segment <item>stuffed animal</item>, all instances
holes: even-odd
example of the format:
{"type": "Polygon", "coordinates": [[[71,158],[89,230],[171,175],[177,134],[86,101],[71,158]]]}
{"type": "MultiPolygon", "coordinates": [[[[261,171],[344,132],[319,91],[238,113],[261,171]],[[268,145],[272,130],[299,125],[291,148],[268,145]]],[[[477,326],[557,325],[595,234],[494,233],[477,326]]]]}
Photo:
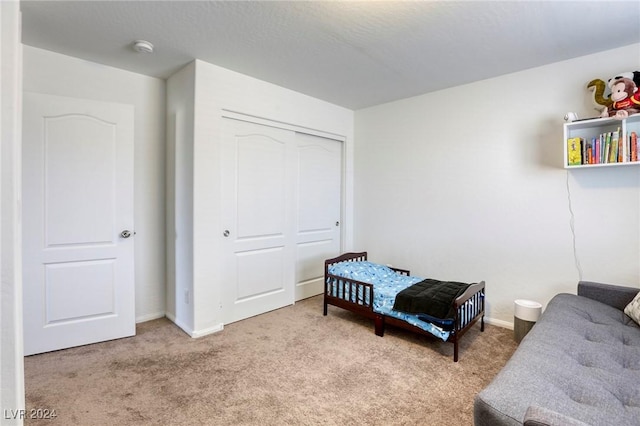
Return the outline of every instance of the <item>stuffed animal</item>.
{"type": "Polygon", "coordinates": [[[608,85],[610,89],[611,89],[613,82],[614,82],[619,79],[623,78],[627,78],[633,81],[636,86],[636,87],[640,88],[640,71],[635,71],[631,72],[623,72],[608,80],[608,85]]]}
{"type": "Polygon", "coordinates": [[[602,107],[609,107],[612,103],[612,101],[609,94],[606,98],[604,95],[607,87],[607,83],[600,79],[594,79],[588,83],[587,88],[593,92],[593,100],[597,110],[600,111],[602,107]]]}
{"type": "Polygon", "coordinates": [[[631,80],[635,83],[636,87],[640,88],[640,71],[634,71],[632,72],[626,72],[620,73],[606,82],[600,79],[595,79],[589,82],[587,85],[588,90],[592,91],[593,95],[593,101],[597,110],[601,111],[602,107],[610,107],[613,102],[610,93],[605,96],[606,89],[611,89],[612,83],[621,78],[627,78],[631,80]]]}
{"type": "Polygon", "coordinates": [[[640,92],[636,84],[633,80],[626,77],[617,76],[609,81],[609,86],[611,89],[611,95],[610,97],[612,102],[610,106],[605,106],[600,117],[607,117],[624,118],[630,115],[640,113],[640,92]]]}

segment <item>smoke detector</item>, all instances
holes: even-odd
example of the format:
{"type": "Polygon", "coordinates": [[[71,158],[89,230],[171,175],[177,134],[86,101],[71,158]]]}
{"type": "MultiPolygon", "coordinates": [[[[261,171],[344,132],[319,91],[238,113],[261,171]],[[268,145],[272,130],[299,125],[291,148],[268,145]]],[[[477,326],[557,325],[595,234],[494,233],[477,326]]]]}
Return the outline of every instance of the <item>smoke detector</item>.
{"type": "Polygon", "coordinates": [[[143,53],[153,53],[154,48],[153,44],[147,41],[143,40],[135,40],[133,44],[133,49],[138,52],[143,53]]]}

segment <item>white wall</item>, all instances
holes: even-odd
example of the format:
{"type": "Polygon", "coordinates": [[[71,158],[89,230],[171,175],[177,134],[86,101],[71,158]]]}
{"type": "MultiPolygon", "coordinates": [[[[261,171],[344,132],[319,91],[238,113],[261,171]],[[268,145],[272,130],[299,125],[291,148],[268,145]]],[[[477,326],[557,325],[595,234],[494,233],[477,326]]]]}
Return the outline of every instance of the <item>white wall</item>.
{"type": "Polygon", "coordinates": [[[602,281],[640,287],[640,166],[591,170],[564,171],[563,166],[563,117],[567,111],[577,112],[580,117],[597,116],[585,84],[596,78],[607,79],[620,72],[638,70],[639,44],[616,49],[357,111],[355,115],[355,249],[368,250],[373,260],[410,268],[414,274],[439,279],[467,281],[486,280],[488,317],[495,323],[509,326],[513,321],[513,300],[527,297],[545,304],[557,292],[575,292],[578,279],[602,281]],[[574,254],[569,197],[575,220],[575,250],[574,254]]]}
{"type": "Polygon", "coordinates": [[[166,193],[167,209],[166,213],[167,245],[167,292],[166,307],[167,317],[187,332],[194,330],[194,314],[191,303],[185,303],[185,290],[190,297],[193,293],[193,153],[195,90],[195,62],[192,62],[171,76],[167,81],[167,160],[166,193]]]}
{"type": "Polygon", "coordinates": [[[165,115],[165,81],[24,45],[24,90],[28,91],[72,97],[132,104],[135,108],[134,186],[135,256],[136,306],[136,318],[138,322],[164,316],[165,310],[165,115]]]}
{"type": "Polygon", "coordinates": [[[20,21],[19,2],[0,2],[0,177],[0,278],[0,406],[3,414],[0,422],[4,425],[20,425],[24,422],[19,414],[25,408],[22,323],[21,227],[20,201],[21,197],[21,124],[22,51],[20,43],[20,21]]]}
{"type": "MultiPolygon", "coordinates": [[[[193,220],[192,244],[193,250],[191,259],[184,259],[181,264],[192,267],[192,283],[183,282],[191,292],[190,306],[186,309],[193,311],[193,329],[184,331],[196,336],[219,330],[223,321],[221,314],[221,290],[225,284],[221,278],[222,231],[221,216],[220,147],[223,114],[233,112],[259,119],[274,121],[278,124],[339,135],[345,142],[345,165],[344,247],[349,247],[352,241],[353,141],[353,111],[201,61],[195,60],[195,71],[191,68],[183,69],[177,76],[169,78],[168,93],[173,93],[173,86],[186,87],[185,75],[192,75],[195,80],[195,98],[193,135],[188,135],[185,130],[176,125],[176,136],[168,135],[177,142],[193,143],[193,152],[176,147],[176,155],[183,151],[186,167],[192,161],[193,195],[192,211],[182,211],[183,219],[176,217],[176,223],[193,220]]],[[[168,98],[169,121],[171,121],[175,110],[181,111],[180,116],[189,117],[189,112],[183,107],[176,107],[174,103],[183,101],[168,98]]],[[[179,162],[176,156],[176,182],[183,181],[188,183],[187,175],[179,172],[179,162]]],[[[176,305],[185,304],[183,289],[176,286],[176,305]]],[[[176,279],[187,275],[184,271],[176,270],[176,279]]],[[[176,248],[181,244],[178,237],[176,248]]],[[[176,198],[180,191],[176,188],[176,198]]]]}

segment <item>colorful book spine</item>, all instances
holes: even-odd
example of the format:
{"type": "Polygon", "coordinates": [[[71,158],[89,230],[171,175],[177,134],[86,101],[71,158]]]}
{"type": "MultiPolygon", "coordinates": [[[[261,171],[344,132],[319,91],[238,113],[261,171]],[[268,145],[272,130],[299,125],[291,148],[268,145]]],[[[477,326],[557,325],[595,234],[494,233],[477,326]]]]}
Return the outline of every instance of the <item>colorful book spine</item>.
{"type": "Polygon", "coordinates": [[[617,162],[621,163],[625,161],[624,158],[624,146],[623,139],[621,136],[621,132],[619,127],[618,130],[614,132],[615,138],[617,142],[618,151],[617,154],[617,162]]]}
{"type": "Polygon", "coordinates": [[[610,163],[614,163],[618,162],[618,139],[616,133],[617,132],[611,132],[610,135],[610,142],[611,148],[609,161],[610,163]]]}
{"type": "Polygon", "coordinates": [[[567,141],[567,157],[568,165],[579,165],[583,163],[582,158],[582,151],[581,147],[582,143],[581,138],[577,137],[573,138],[569,138],[567,141]]]}

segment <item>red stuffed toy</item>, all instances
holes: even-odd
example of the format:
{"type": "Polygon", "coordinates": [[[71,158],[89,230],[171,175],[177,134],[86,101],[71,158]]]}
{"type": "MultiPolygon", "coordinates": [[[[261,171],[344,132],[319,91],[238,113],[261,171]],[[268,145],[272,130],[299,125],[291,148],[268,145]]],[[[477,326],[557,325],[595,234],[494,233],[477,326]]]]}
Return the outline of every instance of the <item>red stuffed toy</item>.
{"type": "Polygon", "coordinates": [[[609,106],[605,106],[600,117],[613,117],[622,119],[627,117],[630,115],[640,113],[640,91],[633,80],[625,77],[618,77],[608,83],[611,88],[611,94],[610,98],[613,103],[609,106]]]}

